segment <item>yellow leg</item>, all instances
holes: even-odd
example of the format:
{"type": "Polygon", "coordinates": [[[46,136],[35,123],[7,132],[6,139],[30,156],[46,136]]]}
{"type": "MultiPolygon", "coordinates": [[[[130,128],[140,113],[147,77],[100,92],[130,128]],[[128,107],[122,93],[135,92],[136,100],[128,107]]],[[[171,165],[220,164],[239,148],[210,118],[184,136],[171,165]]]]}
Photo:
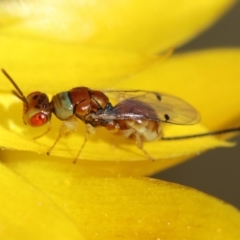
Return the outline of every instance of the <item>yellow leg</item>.
{"type": "Polygon", "coordinates": [[[49,123],[47,130],[41,134],[33,138],[35,140],[40,138],[47,134],[51,129],[51,125],[49,123]]]}
{"type": "Polygon", "coordinates": [[[143,149],[143,145],[142,141],[138,132],[135,132],[136,143],[138,148],[147,156],[150,160],[155,161],[155,160],[147,151],[143,149]]]}
{"type": "Polygon", "coordinates": [[[78,119],[75,118],[77,117],[73,117],[68,120],[63,122],[60,128],[58,137],[57,138],[52,146],[48,149],[47,154],[48,155],[50,155],[51,152],[63,135],[64,135],[70,132],[76,131],[76,130],[78,126],[78,119]]]}

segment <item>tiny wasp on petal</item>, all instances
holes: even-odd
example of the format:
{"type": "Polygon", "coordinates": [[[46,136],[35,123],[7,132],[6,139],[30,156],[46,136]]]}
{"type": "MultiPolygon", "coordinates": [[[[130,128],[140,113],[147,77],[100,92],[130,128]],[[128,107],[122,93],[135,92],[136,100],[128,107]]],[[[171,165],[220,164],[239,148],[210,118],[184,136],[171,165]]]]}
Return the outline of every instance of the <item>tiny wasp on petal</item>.
{"type": "Polygon", "coordinates": [[[137,147],[150,159],[155,160],[150,154],[144,150],[143,145],[144,140],[148,142],[158,140],[176,140],[200,137],[227,133],[231,132],[240,131],[240,127],[205,133],[182,136],[164,137],[162,133],[162,123],[166,123],[182,125],[190,125],[198,123],[201,119],[196,109],[183,100],[174,96],[153,91],[135,90],[115,90],[99,91],[90,89],[86,87],[77,87],[65,92],[61,92],[53,96],[51,102],[46,94],[38,91],[33,92],[26,96],[22,92],[16,83],[4,69],[1,70],[16,89],[11,92],[23,102],[23,117],[24,123],[34,127],[40,127],[50,122],[52,113],[63,122],[59,135],[54,143],[47,152],[48,155],[62,136],[68,131],[77,127],[76,119],[82,120],[86,126],[86,130],[85,139],[74,161],[75,164],[79,156],[87,141],[87,137],[88,133],[95,133],[94,129],[98,127],[104,127],[111,132],[120,136],[136,140],[137,147]],[[109,100],[107,94],[113,94],[119,101],[114,107],[109,100]]]}

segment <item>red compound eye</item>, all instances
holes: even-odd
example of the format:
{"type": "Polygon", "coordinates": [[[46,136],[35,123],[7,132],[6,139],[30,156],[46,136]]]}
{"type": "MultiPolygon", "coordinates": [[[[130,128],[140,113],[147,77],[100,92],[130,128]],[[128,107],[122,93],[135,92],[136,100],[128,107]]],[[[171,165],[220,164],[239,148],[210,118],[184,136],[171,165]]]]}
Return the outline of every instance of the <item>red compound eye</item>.
{"type": "Polygon", "coordinates": [[[35,115],[31,117],[30,122],[32,126],[36,126],[36,127],[44,125],[48,120],[48,118],[45,114],[41,113],[39,113],[35,114],[35,115]]]}

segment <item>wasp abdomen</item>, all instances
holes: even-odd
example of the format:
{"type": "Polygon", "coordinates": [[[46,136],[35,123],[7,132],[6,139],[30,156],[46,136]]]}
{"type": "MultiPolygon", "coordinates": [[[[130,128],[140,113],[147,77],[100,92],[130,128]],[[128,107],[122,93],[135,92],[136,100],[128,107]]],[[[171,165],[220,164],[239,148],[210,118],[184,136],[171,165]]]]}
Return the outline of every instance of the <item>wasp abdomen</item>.
{"type": "Polygon", "coordinates": [[[146,141],[153,141],[158,140],[161,138],[162,134],[161,125],[159,122],[147,120],[126,120],[125,123],[127,127],[127,128],[132,129],[140,135],[141,140],[146,141]]]}
{"type": "Polygon", "coordinates": [[[134,138],[136,134],[140,137],[142,141],[153,141],[161,138],[162,134],[161,122],[153,119],[157,119],[157,115],[153,108],[147,104],[141,102],[134,99],[129,99],[122,102],[115,106],[113,110],[116,115],[120,117],[105,125],[106,128],[111,132],[122,136],[126,138],[134,138]],[[122,120],[121,118],[122,115],[122,120]]]}
{"type": "Polygon", "coordinates": [[[109,123],[104,126],[112,133],[116,135],[119,135],[126,138],[135,138],[135,135],[138,134],[142,141],[154,141],[160,139],[162,136],[162,130],[161,125],[160,123],[156,121],[146,120],[145,119],[141,120],[132,120],[128,119],[130,120],[116,120],[109,123]]]}

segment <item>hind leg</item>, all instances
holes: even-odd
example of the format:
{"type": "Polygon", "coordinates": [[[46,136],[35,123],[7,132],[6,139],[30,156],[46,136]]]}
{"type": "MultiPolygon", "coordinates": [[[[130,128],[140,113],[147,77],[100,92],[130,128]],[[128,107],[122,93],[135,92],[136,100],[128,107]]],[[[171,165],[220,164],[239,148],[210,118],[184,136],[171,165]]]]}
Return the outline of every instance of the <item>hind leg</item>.
{"type": "Polygon", "coordinates": [[[136,140],[137,147],[151,160],[154,161],[156,160],[145,150],[144,151],[143,144],[143,143],[139,133],[135,131],[134,135],[136,140]]]}
{"type": "Polygon", "coordinates": [[[147,156],[147,158],[153,161],[155,160],[145,149],[144,151],[142,139],[141,138],[139,132],[137,132],[134,128],[130,128],[128,129],[120,130],[119,132],[121,136],[125,137],[126,138],[131,138],[129,137],[134,136],[135,138],[137,147],[147,156]]]}

